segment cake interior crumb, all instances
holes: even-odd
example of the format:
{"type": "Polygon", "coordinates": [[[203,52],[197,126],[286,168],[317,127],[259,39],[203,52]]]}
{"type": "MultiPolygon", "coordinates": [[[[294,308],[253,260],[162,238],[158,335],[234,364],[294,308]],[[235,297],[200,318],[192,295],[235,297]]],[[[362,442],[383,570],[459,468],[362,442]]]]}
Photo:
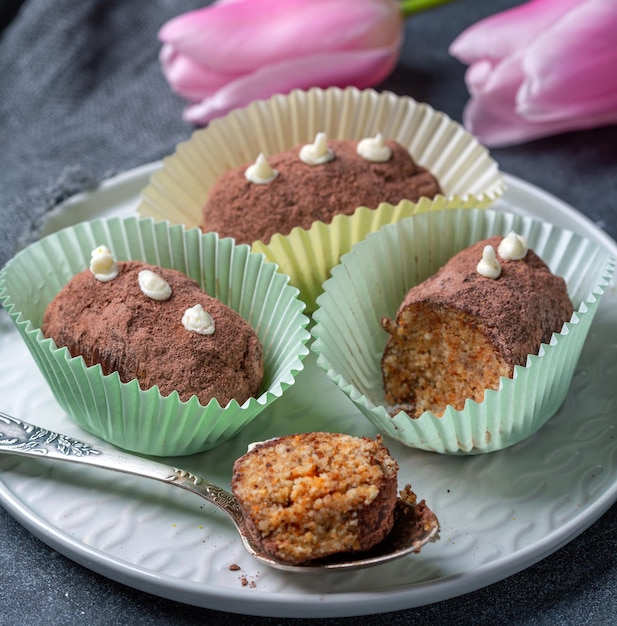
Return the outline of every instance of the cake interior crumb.
{"type": "Polygon", "coordinates": [[[491,347],[489,341],[476,321],[468,315],[450,308],[439,309],[414,306],[403,311],[394,335],[385,352],[382,364],[387,404],[404,409],[412,417],[416,418],[426,411],[430,411],[437,416],[441,416],[449,404],[457,410],[463,410],[467,397],[481,403],[486,389],[498,389],[500,376],[510,376],[513,368],[491,347]]]}
{"type": "Polygon", "coordinates": [[[235,471],[235,494],[241,502],[246,516],[251,520],[267,551],[287,562],[301,562],[335,553],[366,549],[364,545],[368,526],[370,536],[382,531],[383,520],[367,521],[365,513],[372,505],[383,506],[386,515],[392,511],[396,497],[396,475],[399,467],[380,440],[342,436],[335,438],[312,436],[307,438],[285,438],[254,449],[239,463],[235,471]],[[371,527],[374,523],[380,527],[376,530],[371,527]]]}

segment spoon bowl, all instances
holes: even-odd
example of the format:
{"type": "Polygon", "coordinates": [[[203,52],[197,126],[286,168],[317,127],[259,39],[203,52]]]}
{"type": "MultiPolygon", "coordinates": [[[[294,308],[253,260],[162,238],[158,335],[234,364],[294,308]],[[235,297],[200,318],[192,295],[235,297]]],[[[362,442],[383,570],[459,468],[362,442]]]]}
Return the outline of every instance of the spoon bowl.
{"type": "Polygon", "coordinates": [[[438,538],[439,524],[434,514],[422,503],[417,504],[405,498],[405,492],[397,501],[393,528],[387,537],[370,551],[354,553],[339,553],[326,558],[295,564],[278,561],[263,550],[258,539],[251,534],[238,502],[233,494],[191,472],[124,452],[96,446],[24,421],[0,412],[0,454],[7,454],[83,464],[113,471],[152,479],[178,487],[198,495],[225,512],[234,524],[247,551],[259,561],[273,568],[291,572],[315,572],[349,570],[377,565],[419,550],[425,544],[438,538]]]}

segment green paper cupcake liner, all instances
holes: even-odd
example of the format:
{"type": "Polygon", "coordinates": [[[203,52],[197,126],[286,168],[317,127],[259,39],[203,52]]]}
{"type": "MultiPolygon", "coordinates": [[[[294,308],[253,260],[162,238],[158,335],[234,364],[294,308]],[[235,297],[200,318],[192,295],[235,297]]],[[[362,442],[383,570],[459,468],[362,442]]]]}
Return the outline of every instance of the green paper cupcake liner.
{"type": "Polygon", "coordinates": [[[439,180],[444,193],[431,200],[424,198],[417,205],[407,202],[396,211],[371,207],[377,214],[370,220],[362,210],[337,225],[317,225],[306,234],[298,228],[290,236],[278,235],[267,244],[260,241],[253,243],[253,249],[263,253],[289,275],[291,284],[298,287],[309,312],[315,308],[315,299],[330,269],[353,244],[385,223],[419,212],[447,208],[485,208],[503,195],[505,188],[503,176],[485,148],[459,124],[444,114],[408,97],[366,89],[332,87],[327,89],[294,90],[289,95],[278,95],[234,111],[194,132],[191,138],[178,146],[174,154],[164,159],[162,169],[153,174],[138,207],[138,214],[194,227],[201,225],[203,208],[213,184],[227,170],[254,161],[259,153],[269,156],[313,140],[318,132],[325,132],[331,139],[360,139],[380,133],[386,138],[396,140],[408,150],[416,162],[430,170],[439,180]]]}
{"type": "Polygon", "coordinates": [[[614,271],[615,261],[603,247],[571,232],[532,218],[490,210],[465,209],[423,213],[386,226],[354,246],[333,269],[318,300],[314,320],[312,349],[317,356],[317,363],[380,432],[410,447],[447,454],[475,454],[498,450],[512,445],[532,435],[558,410],[565,398],[581,351],[602,295],[614,271]],[[382,316],[394,318],[404,296],[411,287],[432,275],[457,252],[476,242],[495,234],[507,235],[511,230],[521,234],[553,271],[565,279],[575,312],[560,332],[554,334],[549,345],[541,345],[538,355],[530,355],[525,366],[516,366],[513,378],[501,378],[499,390],[486,390],[483,402],[467,401],[463,410],[457,411],[450,405],[441,418],[427,412],[414,420],[403,412],[391,417],[385,404],[380,361],[388,338],[380,323],[382,316]]]}
{"type": "Polygon", "coordinates": [[[219,239],[218,235],[146,218],[111,218],[81,223],[48,236],[17,254],[0,272],[0,299],[19,331],[59,404],[80,426],[108,442],[131,451],[155,456],[180,456],[204,451],[227,441],[293,385],[308,352],[308,318],[303,314],[304,304],[298,298],[298,290],[288,284],[289,278],[245,245],[236,245],[232,239],[219,239]],[[117,261],[133,259],[179,270],[198,282],[206,292],[224,302],[251,324],[263,346],[264,372],[261,394],[239,405],[234,399],[224,408],[214,399],[204,406],[194,397],[183,403],[176,392],[163,397],[156,386],[143,391],[136,380],[124,384],[116,373],[104,375],[99,364],[88,368],[81,357],[72,357],[66,348],[57,348],[53,340],[44,337],[40,329],[46,306],[72,276],[89,266],[91,251],[100,245],[107,245],[117,261]]]}

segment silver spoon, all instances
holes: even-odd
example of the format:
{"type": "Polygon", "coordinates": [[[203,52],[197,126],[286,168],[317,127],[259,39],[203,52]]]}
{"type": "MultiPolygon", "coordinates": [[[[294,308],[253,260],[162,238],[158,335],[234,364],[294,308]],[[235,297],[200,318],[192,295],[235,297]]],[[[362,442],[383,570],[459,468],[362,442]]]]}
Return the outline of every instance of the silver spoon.
{"type": "Polygon", "coordinates": [[[281,570],[297,572],[341,571],[377,565],[419,550],[424,544],[437,538],[439,526],[436,516],[426,507],[413,505],[400,497],[397,501],[394,526],[387,538],[368,552],[337,554],[326,558],[295,565],[281,562],[266,554],[249,531],[238,502],[233,494],[190,472],[127,453],[95,446],[66,435],[56,433],[42,427],[33,425],[0,412],[0,453],[78,463],[157,480],[186,490],[200,496],[226,513],[234,523],[248,552],[262,563],[281,570]]]}

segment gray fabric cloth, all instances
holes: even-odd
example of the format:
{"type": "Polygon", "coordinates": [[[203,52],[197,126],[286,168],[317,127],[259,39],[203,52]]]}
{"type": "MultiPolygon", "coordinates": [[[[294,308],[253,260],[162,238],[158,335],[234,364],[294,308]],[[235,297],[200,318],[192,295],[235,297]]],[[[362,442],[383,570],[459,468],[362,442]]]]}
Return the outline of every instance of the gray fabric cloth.
{"type": "Polygon", "coordinates": [[[160,158],[172,152],[176,144],[189,136],[193,129],[181,120],[182,102],[169,88],[162,74],[157,58],[160,47],[156,32],[166,20],[181,12],[205,4],[196,0],[179,3],[162,0],[83,0],[27,0],[5,4],[0,16],[8,20],[16,11],[14,18],[3,27],[0,38],[0,206],[3,215],[0,233],[0,266],[21,247],[34,239],[48,210],[77,191],[92,188],[105,177],[160,158]]]}

